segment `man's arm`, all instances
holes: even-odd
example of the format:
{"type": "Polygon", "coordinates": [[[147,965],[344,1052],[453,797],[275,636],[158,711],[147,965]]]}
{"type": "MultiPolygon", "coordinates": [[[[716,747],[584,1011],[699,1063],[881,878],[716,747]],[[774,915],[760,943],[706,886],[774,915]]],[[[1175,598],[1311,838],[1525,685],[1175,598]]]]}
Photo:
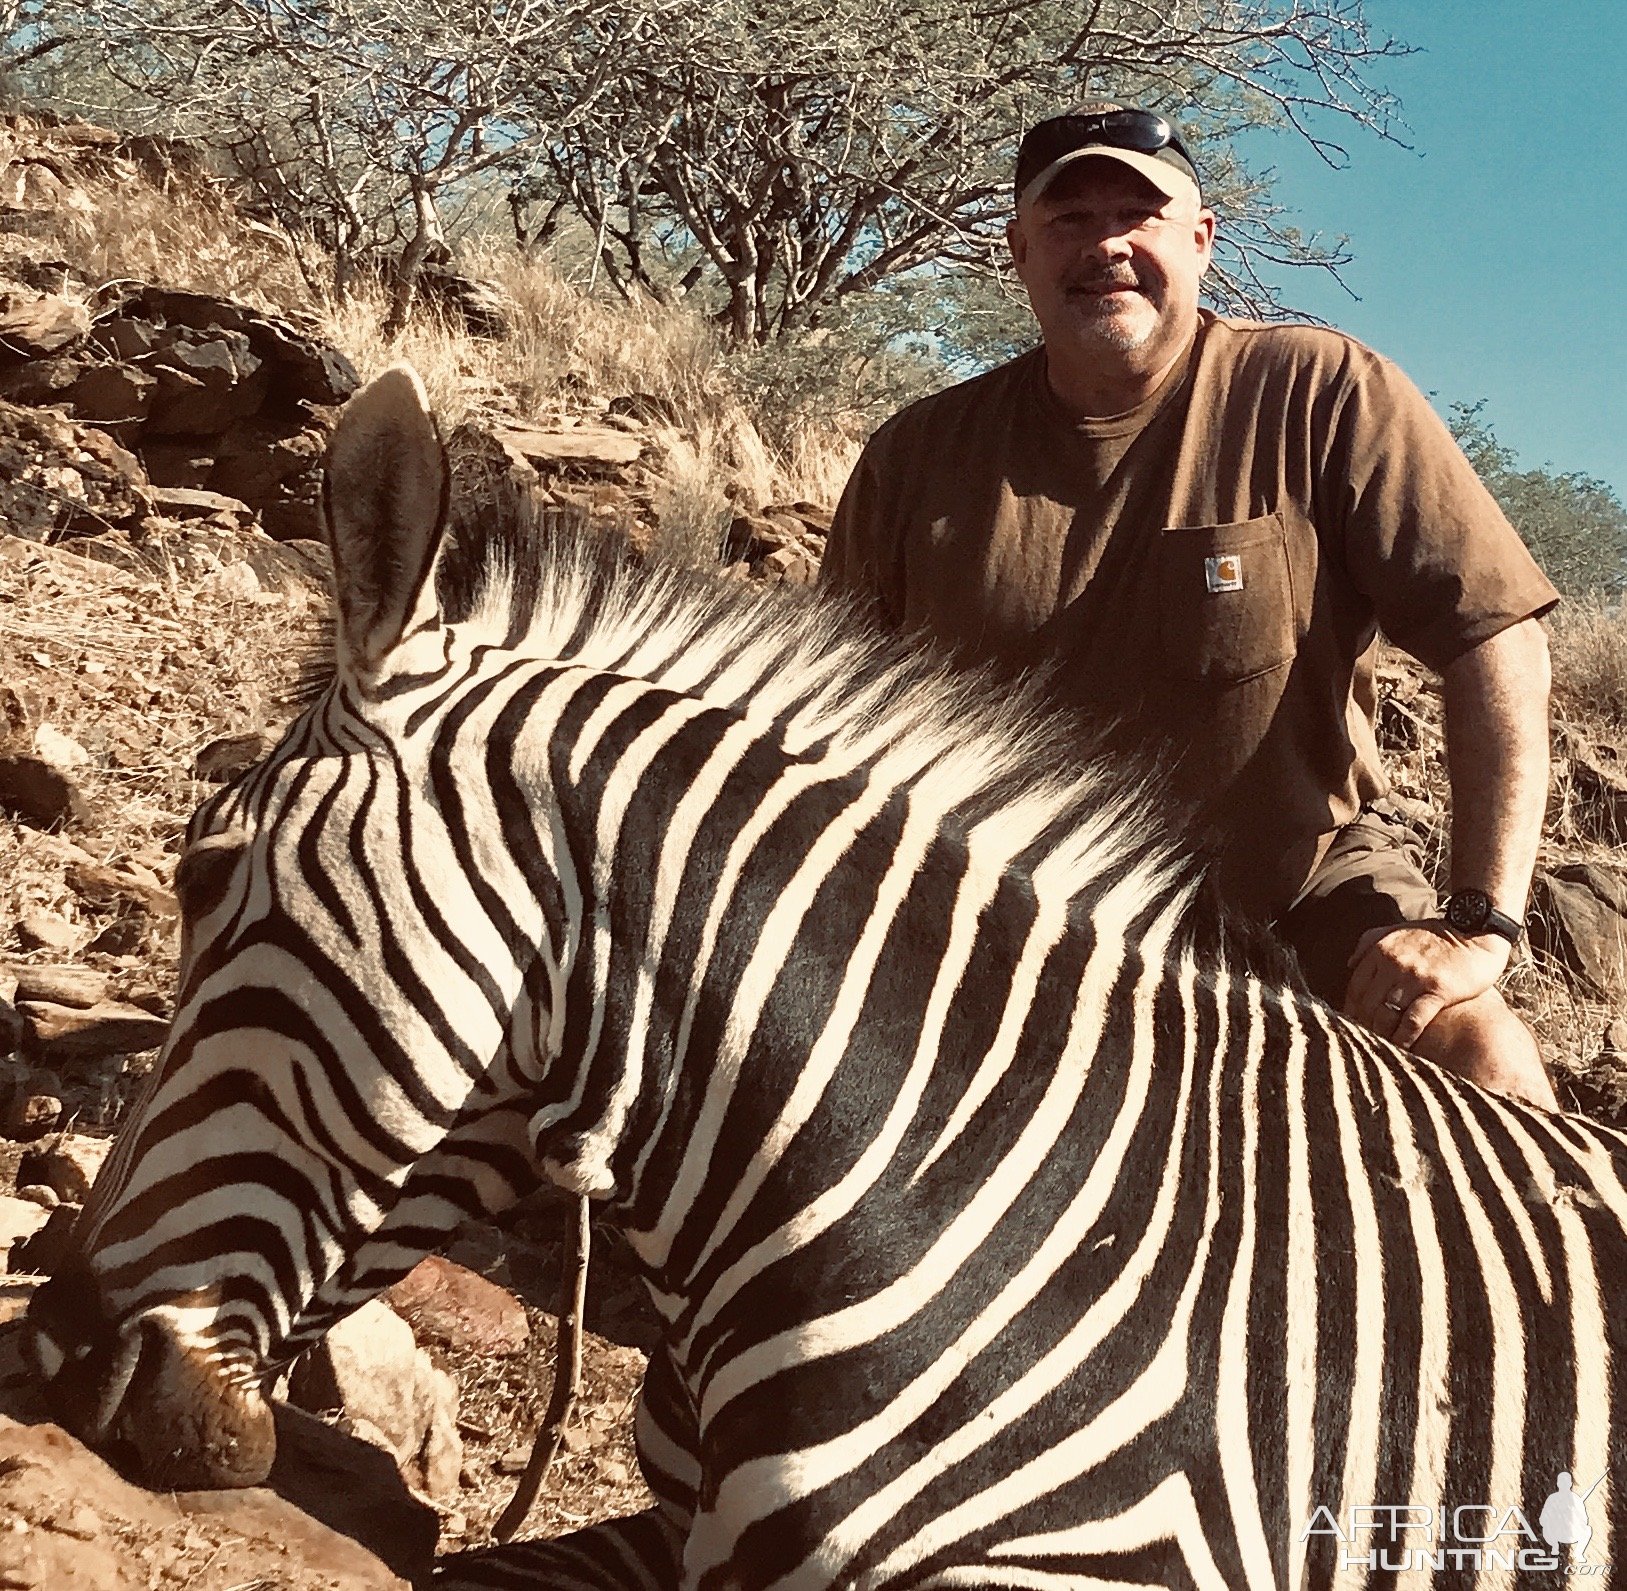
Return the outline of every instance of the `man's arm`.
{"type": "Polygon", "coordinates": [[[1523,915],[1538,852],[1549,787],[1549,713],[1550,663],[1546,633],[1538,621],[1528,618],[1458,657],[1443,675],[1448,770],[1452,794],[1452,888],[1482,888],[1500,908],[1517,917],[1523,915]]]}
{"type": "MultiPolygon", "coordinates": [[[[1448,666],[1443,677],[1448,769],[1452,793],[1452,888],[1481,888],[1503,912],[1523,915],[1537,854],[1549,779],[1549,661],[1546,635],[1537,619],[1525,619],[1469,650],[1448,666]]],[[[1358,944],[1345,1003],[1345,1012],[1404,1047],[1410,1047],[1441,1010],[1473,998],[1492,987],[1507,965],[1513,947],[1494,933],[1465,940],[1440,924],[1373,931],[1358,944]]]]}

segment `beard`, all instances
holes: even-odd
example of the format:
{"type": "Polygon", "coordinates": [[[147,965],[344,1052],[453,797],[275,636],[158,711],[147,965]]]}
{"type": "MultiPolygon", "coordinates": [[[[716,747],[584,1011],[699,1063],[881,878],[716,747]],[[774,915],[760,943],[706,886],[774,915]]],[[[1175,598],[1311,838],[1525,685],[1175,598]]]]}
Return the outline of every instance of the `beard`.
{"type": "Polygon", "coordinates": [[[1086,337],[1122,352],[1133,352],[1150,340],[1158,328],[1160,318],[1158,304],[1148,286],[1131,267],[1125,266],[1069,283],[1067,287],[1068,302],[1075,315],[1075,323],[1086,337]],[[1129,288],[1132,294],[1105,294],[1100,290],[1108,287],[1129,288]]]}

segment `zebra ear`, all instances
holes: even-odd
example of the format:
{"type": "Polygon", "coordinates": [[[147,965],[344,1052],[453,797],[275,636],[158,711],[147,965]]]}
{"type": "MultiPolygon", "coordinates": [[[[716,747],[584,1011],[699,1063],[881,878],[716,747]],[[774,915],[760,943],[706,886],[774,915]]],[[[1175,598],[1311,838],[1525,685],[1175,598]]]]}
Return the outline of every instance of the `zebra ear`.
{"type": "Polygon", "coordinates": [[[394,647],[413,631],[436,621],[433,567],[445,533],[451,475],[422,382],[411,367],[402,363],[386,370],[347,401],[329,444],[324,479],[324,503],[337,601],[339,654],[341,665],[363,673],[375,671],[394,647]]]}

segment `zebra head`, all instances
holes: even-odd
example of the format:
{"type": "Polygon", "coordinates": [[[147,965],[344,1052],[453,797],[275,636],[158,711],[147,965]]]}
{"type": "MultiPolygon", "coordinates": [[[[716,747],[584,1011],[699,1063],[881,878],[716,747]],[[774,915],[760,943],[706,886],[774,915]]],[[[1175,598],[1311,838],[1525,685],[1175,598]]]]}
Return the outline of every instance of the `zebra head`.
{"type": "Polygon", "coordinates": [[[28,1317],[30,1351],[60,1418],[88,1440],[132,1443],[146,1478],[165,1487],[258,1484],[275,1456],[264,1380],[336,1319],[402,1274],[471,1211],[502,1207],[526,1180],[525,1120],[505,1108],[502,1070],[546,1028],[550,969],[538,970],[541,907],[506,881],[495,857],[472,869],[467,848],[488,845],[480,816],[461,806],[456,771],[432,754],[446,682],[465,668],[457,627],[441,623],[433,578],[448,505],[448,469],[416,375],[401,367],[383,375],[348,404],[329,449],[326,501],[336,589],[336,674],[265,762],[196,813],[175,879],[184,925],[175,1021],[159,1062],[77,1225],[74,1258],[37,1294],[28,1317]],[[510,1042],[516,1020],[530,1036],[525,1047],[510,1042]]]}

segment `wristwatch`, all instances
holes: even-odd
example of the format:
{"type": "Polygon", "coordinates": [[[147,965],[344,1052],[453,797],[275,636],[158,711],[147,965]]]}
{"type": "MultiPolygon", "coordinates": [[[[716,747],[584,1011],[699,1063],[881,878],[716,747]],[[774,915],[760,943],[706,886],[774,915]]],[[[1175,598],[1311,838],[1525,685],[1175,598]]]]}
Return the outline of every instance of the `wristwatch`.
{"type": "Polygon", "coordinates": [[[1499,935],[1513,944],[1518,942],[1524,930],[1523,922],[1498,910],[1484,891],[1472,887],[1453,892],[1445,903],[1443,915],[1449,926],[1459,934],[1473,936],[1489,933],[1499,935]]]}

